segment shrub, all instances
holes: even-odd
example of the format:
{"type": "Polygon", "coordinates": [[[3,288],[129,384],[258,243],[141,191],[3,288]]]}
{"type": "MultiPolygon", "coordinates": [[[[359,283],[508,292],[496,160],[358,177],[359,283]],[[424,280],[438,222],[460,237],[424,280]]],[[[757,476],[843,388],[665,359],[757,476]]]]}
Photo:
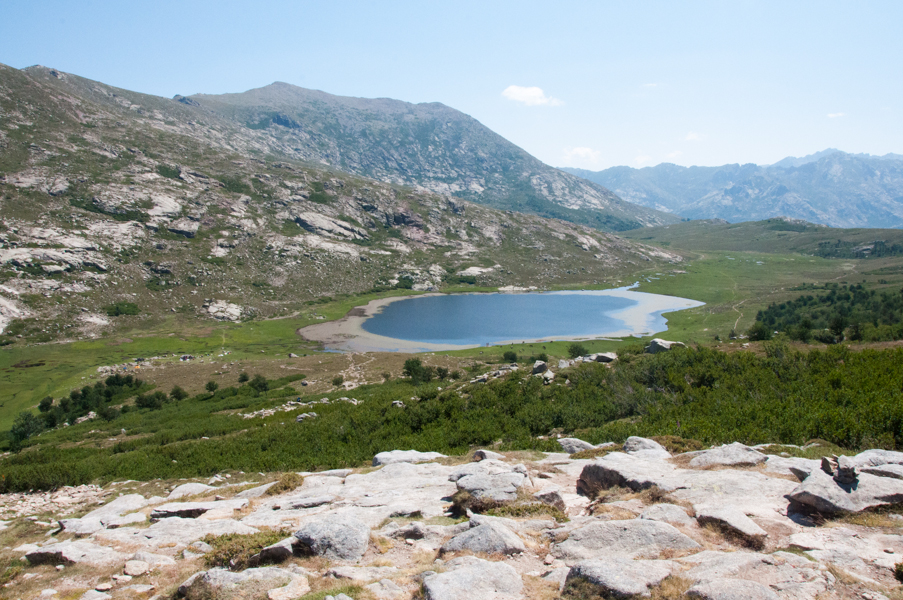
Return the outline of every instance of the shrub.
{"type": "Polygon", "coordinates": [[[137,315],[141,312],[136,304],[129,302],[119,302],[103,307],[107,314],[107,315],[113,317],[125,315],[137,315]]]}
{"type": "Polygon", "coordinates": [[[772,329],[764,323],[760,321],[756,321],[747,332],[748,338],[752,341],[764,341],[772,339],[773,335],[772,329]]]}
{"type": "Polygon", "coordinates": [[[577,343],[572,343],[568,348],[568,354],[570,358],[575,359],[575,358],[589,354],[587,348],[582,345],[577,343]]]}
{"type": "Polygon", "coordinates": [[[503,353],[503,359],[507,362],[512,363],[516,363],[518,357],[515,351],[507,351],[503,353]]]}
{"type": "Polygon", "coordinates": [[[252,534],[228,534],[217,536],[213,534],[204,537],[203,540],[214,548],[203,557],[208,567],[224,567],[234,571],[239,571],[257,564],[251,559],[264,548],[291,536],[293,532],[288,529],[282,530],[265,530],[252,534]]]}
{"type": "Polygon", "coordinates": [[[342,375],[338,375],[332,378],[332,385],[336,387],[337,387],[341,386],[344,382],[344,378],[342,375]]]}
{"type": "Polygon", "coordinates": [[[170,398],[176,401],[181,401],[188,397],[187,391],[186,393],[184,389],[177,385],[172,388],[170,392],[170,398]]]}
{"type": "Polygon", "coordinates": [[[437,376],[440,380],[444,380],[448,378],[449,376],[449,369],[444,367],[437,367],[436,372],[437,376]]]}
{"type": "Polygon", "coordinates": [[[259,393],[262,393],[268,391],[270,387],[269,383],[265,377],[259,374],[255,374],[248,384],[250,387],[259,393]]]}
{"type": "Polygon", "coordinates": [[[239,375],[238,379],[238,383],[242,384],[247,382],[249,381],[249,377],[247,373],[243,372],[239,375]]]}
{"type": "Polygon", "coordinates": [[[39,404],[38,408],[41,413],[47,413],[52,409],[53,405],[53,398],[48,396],[42,399],[39,404]]]}
{"type": "Polygon", "coordinates": [[[212,380],[209,380],[205,385],[205,387],[206,391],[212,394],[216,391],[219,387],[218,383],[212,380]]]}

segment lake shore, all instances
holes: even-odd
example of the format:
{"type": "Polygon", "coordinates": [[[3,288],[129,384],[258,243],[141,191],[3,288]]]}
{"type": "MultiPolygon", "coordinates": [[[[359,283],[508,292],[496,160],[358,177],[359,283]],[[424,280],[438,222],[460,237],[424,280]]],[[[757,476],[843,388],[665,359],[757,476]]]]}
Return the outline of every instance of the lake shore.
{"type": "MultiPolygon", "coordinates": [[[[368,332],[363,327],[363,323],[390,303],[411,299],[413,296],[399,296],[374,300],[363,306],[354,308],[345,316],[337,320],[308,326],[297,330],[298,334],[308,340],[323,344],[329,350],[344,352],[396,352],[409,353],[460,350],[477,347],[472,345],[439,344],[393,338],[368,332]]],[[[503,345],[515,343],[537,343],[547,341],[579,341],[649,335],[666,330],[655,327],[661,314],[700,306],[704,303],[688,299],[633,291],[627,288],[597,291],[570,291],[546,292],[550,294],[573,294],[604,295],[629,299],[637,303],[618,311],[614,311],[609,315],[624,322],[624,327],[616,331],[607,331],[599,335],[565,336],[548,336],[540,338],[501,340],[493,345],[503,345]]],[[[415,296],[419,298],[444,295],[439,292],[415,296]]]]}

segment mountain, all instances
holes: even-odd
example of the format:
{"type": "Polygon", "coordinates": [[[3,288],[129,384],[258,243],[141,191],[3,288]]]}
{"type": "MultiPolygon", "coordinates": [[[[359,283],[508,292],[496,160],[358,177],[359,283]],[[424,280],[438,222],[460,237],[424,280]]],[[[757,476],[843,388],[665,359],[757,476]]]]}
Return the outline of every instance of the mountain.
{"type": "Polygon", "coordinates": [[[802,158],[789,157],[769,166],[731,164],[718,167],[682,167],[668,163],[640,169],[617,167],[597,172],[575,169],[565,170],[609,188],[626,200],[692,219],[720,218],[732,222],[761,220],[781,216],[786,216],[835,227],[856,228],[903,228],[903,158],[893,154],[878,156],[855,154],[830,149],[802,158]]]}
{"type": "Polygon", "coordinates": [[[470,285],[518,287],[612,283],[641,266],[653,268],[681,257],[581,225],[483,206],[445,194],[384,182],[287,157],[272,150],[273,133],[244,127],[233,119],[182,101],[138,94],[41,67],[20,70],[0,65],[0,335],[0,344],[75,339],[143,328],[182,326],[206,319],[239,320],[313,314],[311,306],[329,299],[407,287],[415,290],[465,288],[470,285]]]}

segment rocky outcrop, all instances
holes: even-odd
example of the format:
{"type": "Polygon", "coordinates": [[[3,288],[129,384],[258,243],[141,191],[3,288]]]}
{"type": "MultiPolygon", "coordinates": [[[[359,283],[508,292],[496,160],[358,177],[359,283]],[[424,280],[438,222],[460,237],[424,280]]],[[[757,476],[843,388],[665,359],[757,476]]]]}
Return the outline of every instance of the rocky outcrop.
{"type": "Polygon", "coordinates": [[[655,521],[636,519],[637,520],[613,521],[590,524],[572,531],[566,540],[556,545],[553,551],[557,557],[571,561],[577,561],[605,557],[619,557],[634,558],[654,556],[665,550],[693,550],[701,548],[698,543],[669,524],[655,521]]]}
{"type": "Polygon", "coordinates": [[[509,555],[524,552],[526,547],[521,539],[512,531],[500,523],[488,521],[471,528],[453,537],[441,547],[441,553],[468,551],[476,553],[499,554],[509,555]]]}
{"type": "Polygon", "coordinates": [[[305,576],[287,569],[273,567],[250,568],[239,573],[217,568],[196,574],[179,587],[179,593],[188,600],[208,600],[212,598],[252,598],[263,597],[272,600],[296,600],[311,590],[305,576]]]}
{"type": "Polygon", "coordinates": [[[375,455],[372,462],[373,466],[382,466],[397,463],[417,463],[433,461],[439,458],[444,458],[445,455],[435,452],[422,452],[414,450],[409,450],[405,451],[399,450],[382,452],[375,455]]]}
{"type": "Polygon", "coordinates": [[[684,454],[685,457],[693,456],[688,465],[692,468],[706,468],[720,466],[730,466],[734,467],[759,465],[767,460],[766,455],[742,444],[737,442],[708,450],[684,454]]]}
{"type": "Polygon", "coordinates": [[[672,573],[673,567],[669,561],[633,560],[625,558],[611,557],[578,562],[570,568],[565,585],[579,579],[583,580],[597,588],[602,597],[625,600],[641,596],[650,596],[649,588],[659,584],[672,573]]]}
{"type": "Polygon", "coordinates": [[[368,546],[370,537],[370,529],[366,524],[355,518],[333,515],[310,522],[295,533],[302,547],[311,553],[333,560],[355,561],[362,557],[368,546]]]}
{"type": "Polygon", "coordinates": [[[423,589],[427,600],[471,600],[475,598],[484,598],[496,600],[514,600],[521,597],[523,582],[516,570],[508,564],[484,560],[473,557],[461,557],[448,562],[445,572],[423,577],[423,589]]]}
{"type": "Polygon", "coordinates": [[[686,348],[685,344],[681,342],[662,340],[664,339],[656,338],[651,341],[649,345],[645,347],[645,353],[652,354],[669,351],[675,348],[686,348]]]}

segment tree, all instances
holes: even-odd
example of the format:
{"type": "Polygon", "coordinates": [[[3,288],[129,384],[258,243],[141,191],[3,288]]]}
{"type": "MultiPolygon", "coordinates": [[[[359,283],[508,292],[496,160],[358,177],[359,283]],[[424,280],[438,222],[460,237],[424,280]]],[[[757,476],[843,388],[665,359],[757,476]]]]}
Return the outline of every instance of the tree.
{"type": "Polygon", "coordinates": [[[167,401],[167,396],[162,392],[159,391],[152,394],[144,394],[137,397],[136,400],[135,405],[140,408],[146,408],[154,410],[162,408],[163,403],[167,401]]]}
{"type": "Polygon", "coordinates": [[[332,385],[336,387],[340,386],[344,383],[344,379],[342,375],[336,375],[332,380],[332,385]]]}
{"type": "Polygon", "coordinates": [[[181,401],[188,397],[187,392],[179,386],[175,385],[170,392],[170,398],[176,401],[181,401]]]}
{"type": "Polygon", "coordinates": [[[437,375],[437,377],[441,380],[445,380],[449,375],[449,369],[444,367],[437,367],[436,371],[437,375]]]}
{"type": "Polygon", "coordinates": [[[53,398],[48,396],[42,399],[39,404],[38,408],[41,413],[47,413],[52,409],[53,405],[53,398]]]}
{"type": "Polygon", "coordinates": [[[269,383],[265,377],[257,373],[250,381],[248,385],[259,393],[265,392],[269,390],[269,383]]]}
{"type": "Polygon", "coordinates": [[[43,428],[43,422],[32,413],[27,411],[23,411],[18,414],[9,433],[13,448],[17,450],[21,448],[21,444],[30,437],[40,432],[43,428]]]}
{"type": "Polygon", "coordinates": [[[572,343],[568,348],[568,353],[570,358],[575,359],[575,358],[589,354],[589,352],[583,345],[576,343],[572,343]]]}
{"type": "Polygon", "coordinates": [[[211,380],[206,383],[205,387],[206,391],[212,394],[217,390],[219,386],[217,382],[211,380]]]}
{"type": "Polygon", "coordinates": [[[413,378],[422,368],[422,362],[420,359],[412,358],[406,360],[404,364],[402,372],[404,376],[413,378]]]}
{"type": "Polygon", "coordinates": [[[838,341],[842,341],[844,337],[843,334],[847,324],[847,321],[843,315],[837,314],[831,320],[829,324],[829,328],[832,334],[836,337],[838,341]]]}
{"type": "Polygon", "coordinates": [[[752,341],[766,341],[772,339],[773,333],[770,327],[761,321],[756,321],[747,332],[748,338],[752,341]]]}
{"type": "Polygon", "coordinates": [[[249,381],[249,377],[247,373],[243,372],[239,375],[238,380],[238,382],[241,384],[245,383],[249,381]]]}
{"type": "Polygon", "coordinates": [[[517,361],[517,356],[516,352],[512,351],[507,351],[503,353],[503,359],[508,362],[511,363],[516,363],[517,361]]]}

